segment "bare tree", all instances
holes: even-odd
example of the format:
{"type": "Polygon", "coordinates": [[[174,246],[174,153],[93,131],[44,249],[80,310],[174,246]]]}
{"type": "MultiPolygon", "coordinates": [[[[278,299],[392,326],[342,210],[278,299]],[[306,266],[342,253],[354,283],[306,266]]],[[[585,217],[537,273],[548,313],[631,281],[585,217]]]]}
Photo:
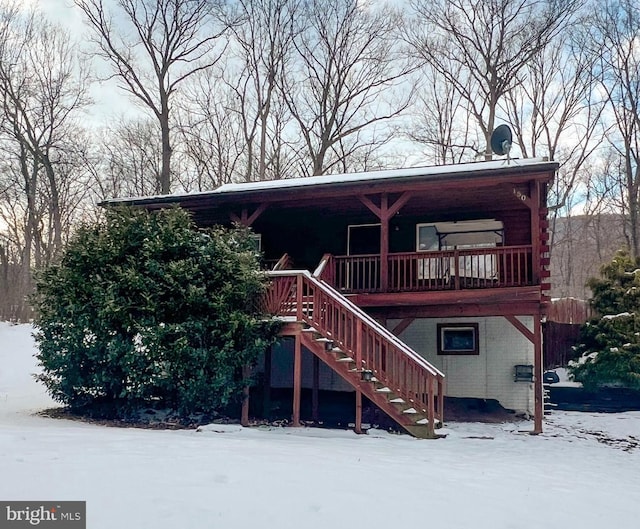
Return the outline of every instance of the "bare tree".
{"type": "Polygon", "coordinates": [[[171,191],[171,121],[172,99],[182,82],[191,76],[214,65],[221,58],[220,39],[227,26],[218,23],[221,5],[215,0],[118,0],[114,3],[118,6],[117,23],[106,11],[102,0],[75,0],[76,5],[82,9],[94,34],[94,40],[98,48],[98,55],[111,64],[114,76],[121,80],[121,87],[157,118],[161,134],[162,166],[160,177],[160,189],[163,194],[171,191]]]}
{"type": "Polygon", "coordinates": [[[235,94],[236,108],[240,115],[245,146],[247,153],[245,180],[264,180],[270,178],[280,178],[284,176],[273,171],[274,167],[282,165],[277,157],[283,151],[282,136],[277,133],[286,109],[278,89],[278,80],[286,76],[292,60],[290,51],[295,34],[296,22],[301,10],[300,0],[267,0],[260,2],[249,0],[238,0],[238,17],[244,21],[233,28],[234,41],[237,49],[235,56],[241,67],[234,80],[227,78],[227,82],[235,94]]]}
{"type": "Polygon", "coordinates": [[[12,242],[14,249],[19,247],[21,279],[15,288],[24,296],[30,289],[32,267],[39,268],[54,261],[61,251],[70,220],[84,191],[77,161],[81,156],[86,140],[76,121],[80,111],[87,103],[87,72],[76,45],[65,31],[43,19],[39,13],[2,9],[0,18],[2,22],[0,50],[0,151],[3,159],[2,172],[4,186],[0,186],[0,211],[9,234],[5,239],[12,242]]]}
{"type": "Polygon", "coordinates": [[[297,126],[297,132],[302,138],[306,155],[302,165],[305,172],[315,175],[323,174],[341,161],[340,145],[346,138],[376,130],[377,138],[371,137],[362,144],[369,150],[372,142],[383,143],[393,131],[384,131],[382,125],[406,111],[414,92],[406,81],[413,68],[403,55],[397,36],[401,16],[387,5],[374,7],[356,0],[310,0],[305,2],[293,43],[296,52],[295,65],[280,79],[282,95],[297,126]],[[310,168],[306,163],[310,159],[310,168]]]}
{"type": "Polygon", "coordinates": [[[267,0],[261,3],[250,0],[239,0],[230,14],[231,38],[223,68],[203,72],[191,79],[181,99],[180,126],[185,151],[196,168],[198,188],[215,186],[227,182],[284,178],[291,157],[290,150],[284,141],[283,131],[290,116],[278,89],[277,80],[283,76],[289,61],[294,22],[298,12],[299,0],[267,0]],[[231,24],[235,20],[242,22],[231,24]]]}
{"type": "MultiPolygon", "coordinates": [[[[427,160],[434,164],[460,163],[475,157],[482,148],[478,147],[473,140],[473,134],[467,114],[465,103],[459,92],[452,84],[445,82],[435,69],[431,65],[427,64],[421,69],[422,79],[418,92],[418,101],[415,107],[414,116],[407,134],[411,140],[425,147],[427,160]]],[[[461,67],[457,64],[451,64],[452,73],[460,75],[461,67]]]]}
{"type": "Polygon", "coordinates": [[[97,194],[96,199],[101,200],[114,197],[155,195],[160,193],[160,176],[162,168],[162,159],[161,144],[158,140],[160,133],[157,120],[133,119],[128,121],[121,121],[113,126],[109,126],[98,132],[100,140],[96,142],[99,146],[93,154],[90,164],[93,174],[94,187],[97,194]]]}
{"type": "Polygon", "coordinates": [[[618,204],[625,218],[625,232],[628,237],[630,251],[634,257],[640,256],[640,54],[640,4],[631,0],[622,0],[614,1],[604,0],[596,4],[591,21],[591,32],[592,52],[596,60],[596,74],[607,101],[607,117],[611,119],[611,125],[606,135],[615,158],[611,164],[607,180],[614,181],[606,185],[606,191],[613,190],[618,204]]]}
{"type": "Polygon", "coordinates": [[[485,157],[491,159],[490,137],[496,122],[498,106],[505,96],[524,81],[524,68],[560,31],[572,16],[578,4],[577,0],[411,0],[418,17],[408,33],[408,38],[418,55],[435,69],[445,82],[454,87],[464,101],[468,112],[474,118],[484,137],[486,146],[485,157]]]}
{"type": "MultiPolygon", "coordinates": [[[[514,129],[515,139],[524,157],[544,155],[560,163],[560,168],[548,192],[548,201],[551,212],[551,248],[554,249],[555,235],[561,231],[554,228],[559,217],[570,217],[576,204],[569,198],[576,200],[575,186],[585,187],[586,179],[580,176],[591,172],[590,162],[601,145],[605,131],[601,120],[604,102],[597,89],[597,83],[594,74],[594,56],[588,49],[584,30],[589,22],[583,18],[574,20],[572,32],[558,36],[531,58],[521,71],[526,80],[506,94],[501,106],[511,125],[514,129]]],[[[573,263],[569,260],[572,253],[568,253],[567,265],[571,270],[573,263]]],[[[568,228],[571,221],[563,221],[568,228]]],[[[572,237],[571,230],[563,230],[572,237]]],[[[579,220],[580,226],[585,225],[585,221],[579,220]]]]}

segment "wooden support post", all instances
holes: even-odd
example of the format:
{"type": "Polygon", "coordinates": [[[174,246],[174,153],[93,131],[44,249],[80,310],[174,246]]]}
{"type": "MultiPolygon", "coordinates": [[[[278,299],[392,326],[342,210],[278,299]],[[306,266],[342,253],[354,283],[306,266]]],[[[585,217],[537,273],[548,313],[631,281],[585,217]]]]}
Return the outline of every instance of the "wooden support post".
{"type": "Polygon", "coordinates": [[[537,316],[534,316],[534,401],[534,434],[540,434],[543,430],[543,416],[544,412],[543,391],[543,360],[542,341],[541,318],[539,313],[537,316]]]}
{"type": "Polygon", "coordinates": [[[265,419],[270,420],[271,416],[271,382],[272,360],[272,345],[265,352],[264,374],[263,399],[263,415],[265,419]]]}
{"type": "Polygon", "coordinates": [[[438,400],[438,410],[437,408],[439,419],[440,417],[441,426],[444,426],[444,383],[443,379],[440,375],[438,378],[438,390],[437,388],[438,394],[437,398],[438,400]]]}
{"type": "Polygon", "coordinates": [[[360,389],[356,389],[355,397],[356,399],[355,422],[355,433],[359,434],[363,434],[362,427],[362,393],[360,389]]]}
{"type": "Polygon", "coordinates": [[[313,370],[312,375],[313,375],[312,398],[312,420],[318,423],[319,419],[319,368],[320,370],[319,358],[315,355],[313,355],[313,370]]]}
{"type": "MultiPolygon", "coordinates": [[[[241,425],[245,427],[249,426],[249,403],[250,389],[248,385],[243,387],[243,396],[241,412],[241,425]]],[[[246,379],[248,378],[250,369],[248,366],[244,366],[242,370],[243,378],[246,379]]]]}
{"type": "Polygon", "coordinates": [[[296,427],[300,426],[301,391],[302,379],[302,362],[301,339],[300,335],[295,335],[294,362],[294,370],[293,393],[293,405],[292,426],[296,427]]]}
{"type": "Polygon", "coordinates": [[[428,417],[428,434],[430,437],[434,437],[435,427],[435,412],[436,402],[434,396],[434,376],[429,376],[428,381],[428,407],[427,411],[428,417]]]}
{"type": "Polygon", "coordinates": [[[380,219],[381,223],[380,236],[380,287],[382,292],[387,292],[388,288],[388,281],[389,277],[388,270],[389,238],[389,227],[388,196],[386,193],[381,196],[381,204],[380,208],[381,214],[380,219]]]}

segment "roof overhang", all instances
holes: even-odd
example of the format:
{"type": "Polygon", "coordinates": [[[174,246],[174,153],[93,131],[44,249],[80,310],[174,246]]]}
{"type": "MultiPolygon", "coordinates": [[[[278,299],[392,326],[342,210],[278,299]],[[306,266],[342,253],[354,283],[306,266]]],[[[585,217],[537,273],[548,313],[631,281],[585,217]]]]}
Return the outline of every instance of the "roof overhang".
{"type": "Polygon", "coordinates": [[[498,185],[502,183],[517,184],[533,180],[548,181],[552,180],[559,166],[557,162],[535,159],[520,160],[516,159],[461,164],[332,175],[224,185],[212,191],[141,197],[116,198],[104,201],[100,205],[131,205],[156,209],[178,204],[187,208],[214,207],[225,204],[236,204],[289,202],[307,198],[326,198],[349,195],[364,195],[382,192],[397,193],[426,190],[435,186],[440,189],[464,186],[478,188],[498,185]]]}

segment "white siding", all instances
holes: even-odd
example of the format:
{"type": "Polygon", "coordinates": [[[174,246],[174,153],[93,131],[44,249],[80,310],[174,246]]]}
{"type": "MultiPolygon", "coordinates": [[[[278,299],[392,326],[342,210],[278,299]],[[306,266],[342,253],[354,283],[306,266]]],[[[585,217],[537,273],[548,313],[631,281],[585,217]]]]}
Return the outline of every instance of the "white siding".
{"type": "MultiPolygon", "coordinates": [[[[471,397],[497,400],[506,408],[521,412],[533,414],[534,406],[534,388],[532,382],[514,382],[514,365],[519,364],[534,364],[534,345],[503,317],[485,317],[483,318],[449,318],[417,319],[398,336],[436,367],[445,373],[445,395],[452,397],[471,397]],[[437,323],[478,323],[479,355],[437,355],[437,323]]],[[[517,318],[533,331],[533,316],[523,316],[517,318]]],[[[389,320],[388,326],[391,330],[401,320],[389,320]]]]}

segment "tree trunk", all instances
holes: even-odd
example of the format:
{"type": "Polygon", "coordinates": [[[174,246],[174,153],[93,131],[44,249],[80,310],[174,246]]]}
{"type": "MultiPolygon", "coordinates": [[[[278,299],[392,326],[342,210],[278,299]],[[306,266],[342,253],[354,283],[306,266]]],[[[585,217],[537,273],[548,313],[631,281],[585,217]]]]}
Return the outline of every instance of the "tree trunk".
{"type": "Polygon", "coordinates": [[[162,94],[161,99],[161,107],[160,120],[161,132],[162,154],[162,164],[160,178],[160,192],[163,194],[170,194],[171,190],[171,157],[172,153],[170,139],[169,113],[168,94],[162,94]]]}

